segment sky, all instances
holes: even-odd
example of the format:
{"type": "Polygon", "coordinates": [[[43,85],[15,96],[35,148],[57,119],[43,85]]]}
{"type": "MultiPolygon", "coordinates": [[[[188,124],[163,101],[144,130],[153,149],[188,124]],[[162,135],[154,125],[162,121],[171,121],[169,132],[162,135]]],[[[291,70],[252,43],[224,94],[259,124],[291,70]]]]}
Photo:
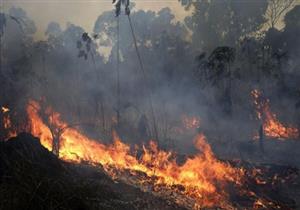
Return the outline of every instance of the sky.
{"type": "MultiPolygon", "coordinates": [[[[114,7],[112,4],[112,0],[0,0],[2,5],[0,6],[6,11],[12,7],[20,7],[25,10],[28,16],[33,19],[37,27],[37,32],[35,35],[35,40],[45,39],[45,30],[46,30],[49,22],[54,21],[59,23],[63,29],[66,25],[69,22],[82,27],[85,31],[89,32],[93,31],[94,24],[98,16],[105,11],[109,11],[114,12],[114,7]]],[[[176,20],[181,21],[193,11],[191,10],[187,12],[178,0],[130,0],[136,4],[136,9],[158,11],[166,7],[169,7],[174,15],[176,20]]],[[[282,28],[283,26],[282,21],[279,21],[277,27],[282,28]]],[[[295,0],[295,4],[300,4],[300,0],[295,0]]]]}
{"type": "MultiPolygon", "coordinates": [[[[86,31],[90,32],[93,30],[94,24],[97,18],[102,12],[106,11],[110,11],[114,12],[114,8],[112,4],[112,0],[1,0],[4,11],[6,11],[13,6],[16,7],[20,7],[25,10],[28,16],[33,19],[37,27],[37,32],[35,36],[36,39],[43,39],[45,31],[49,22],[54,21],[59,23],[64,28],[68,22],[74,23],[76,25],[83,27],[86,31]]],[[[176,20],[183,21],[185,17],[189,15],[189,12],[184,9],[177,0],[130,0],[136,4],[136,9],[150,10],[157,11],[161,10],[162,8],[169,7],[172,11],[175,16],[176,20]]]]}

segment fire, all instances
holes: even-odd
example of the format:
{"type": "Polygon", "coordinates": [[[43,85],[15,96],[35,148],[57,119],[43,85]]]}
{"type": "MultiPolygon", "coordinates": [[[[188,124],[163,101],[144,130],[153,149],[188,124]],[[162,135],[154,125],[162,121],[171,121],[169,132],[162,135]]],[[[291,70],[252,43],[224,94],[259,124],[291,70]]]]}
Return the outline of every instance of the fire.
{"type": "Polygon", "coordinates": [[[189,130],[193,129],[196,129],[200,127],[200,120],[199,118],[195,116],[191,116],[183,115],[182,118],[182,124],[183,124],[185,129],[189,130]]]}
{"type": "Polygon", "coordinates": [[[62,121],[60,115],[49,108],[46,109],[47,122],[45,123],[40,116],[41,108],[37,102],[31,101],[27,108],[32,134],[40,138],[41,142],[48,150],[52,150],[52,143],[54,138],[59,138],[59,157],[64,160],[78,163],[83,162],[87,162],[96,166],[100,164],[108,174],[117,179],[121,179],[140,187],[142,189],[146,190],[148,184],[152,185],[152,191],[160,194],[169,189],[176,192],[177,196],[175,200],[178,203],[187,205],[184,201],[189,200],[189,207],[196,209],[201,207],[210,207],[217,205],[229,209],[233,209],[229,201],[229,196],[226,190],[226,186],[231,184],[240,185],[243,177],[243,170],[231,166],[227,163],[219,161],[215,156],[210,146],[206,141],[206,137],[202,134],[197,135],[194,141],[199,153],[193,157],[188,159],[182,164],[178,164],[175,158],[175,154],[171,152],[160,150],[156,144],[152,142],[147,146],[141,147],[142,155],[138,158],[135,152],[131,152],[130,146],[122,142],[116,133],[113,133],[114,144],[106,145],[87,137],[78,130],[62,121]],[[127,170],[133,177],[137,174],[145,174],[140,178],[133,179],[127,178],[124,175],[127,170]],[[180,195],[184,197],[189,199],[179,199],[180,195]]]}
{"type": "Polygon", "coordinates": [[[1,107],[2,113],[5,113],[10,111],[9,108],[5,107],[1,107]]]}
{"type": "Polygon", "coordinates": [[[2,112],[4,116],[3,119],[3,125],[4,129],[10,129],[11,127],[11,121],[10,117],[8,113],[10,111],[9,108],[5,107],[1,107],[2,112]]]}
{"type": "Polygon", "coordinates": [[[188,133],[190,132],[195,133],[195,132],[199,127],[200,129],[200,118],[196,116],[191,116],[184,114],[181,116],[181,120],[179,124],[179,125],[173,127],[172,130],[175,132],[173,133],[181,134],[188,133]]]}
{"type": "Polygon", "coordinates": [[[6,129],[10,129],[12,125],[11,122],[9,115],[5,116],[4,115],[3,122],[3,127],[6,129]]]}
{"type": "Polygon", "coordinates": [[[10,112],[10,109],[6,107],[1,107],[3,117],[2,122],[2,126],[5,131],[6,135],[5,134],[6,139],[13,137],[15,137],[17,134],[16,130],[13,128],[11,120],[9,110],[10,112]]]}
{"type": "Polygon", "coordinates": [[[295,139],[299,138],[299,130],[293,126],[289,126],[285,125],[278,120],[276,114],[272,113],[270,107],[270,102],[269,100],[262,97],[262,93],[258,90],[254,90],[250,93],[254,99],[254,105],[256,106],[256,110],[257,118],[263,122],[263,127],[264,135],[271,138],[275,138],[283,140],[286,139],[295,139]]]}

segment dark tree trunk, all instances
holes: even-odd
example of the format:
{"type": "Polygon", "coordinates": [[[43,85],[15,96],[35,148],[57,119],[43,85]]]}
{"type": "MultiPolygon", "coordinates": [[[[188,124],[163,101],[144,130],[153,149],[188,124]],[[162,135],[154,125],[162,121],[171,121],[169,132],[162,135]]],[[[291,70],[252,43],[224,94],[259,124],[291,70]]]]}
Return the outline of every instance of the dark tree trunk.
{"type": "Polygon", "coordinates": [[[263,125],[261,124],[259,128],[259,145],[261,153],[264,153],[265,152],[264,147],[264,136],[263,125]]]}

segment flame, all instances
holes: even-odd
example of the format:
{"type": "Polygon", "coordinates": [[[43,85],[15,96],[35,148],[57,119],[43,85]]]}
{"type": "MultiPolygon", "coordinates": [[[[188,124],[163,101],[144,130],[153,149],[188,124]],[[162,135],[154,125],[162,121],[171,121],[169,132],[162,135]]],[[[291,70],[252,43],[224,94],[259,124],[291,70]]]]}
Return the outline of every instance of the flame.
{"type": "Polygon", "coordinates": [[[1,106],[2,113],[5,113],[10,111],[9,108],[3,106],[2,108],[1,106]]]}
{"type": "MultiPolygon", "coordinates": [[[[114,178],[121,179],[125,177],[123,172],[128,171],[133,177],[137,173],[141,173],[145,175],[143,178],[132,180],[133,183],[143,189],[146,189],[146,185],[151,183],[154,192],[161,193],[160,187],[164,187],[165,191],[169,189],[176,192],[176,186],[182,186],[177,188],[177,194],[188,198],[193,201],[191,208],[207,207],[217,205],[231,209],[228,199],[229,196],[225,190],[227,185],[231,183],[240,184],[243,176],[242,170],[235,168],[224,162],[219,161],[215,156],[206,141],[206,137],[202,134],[197,135],[194,141],[199,153],[193,157],[186,160],[183,164],[179,165],[176,161],[174,153],[166,151],[160,150],[155,142],[150,142],[148,146],[142,146],[142,154],[139,158],[131,151],[130,146],[122,142],[115,132],[113,134],[113,144],[107,145],[101,143],[93,139],[89,138],[76,129],[62,121],[60,115],[50,108],[46,108],[47,124],[40,118],[41,108],[37,102],[31,101],[27,108],[30,124],[32,134],[40,138],[42,145],[51,151],[53,138],[59,132],[59,157],[64,160],[78,163],[83,162],[87,162],[94,165],[102,165],[105,171],[114,178]]],[[[176,203],[183,203],[183,201],[177,198],[176,203]]]]}
{"type": "Polygon", "coordinates": [[[17,136],[17,132],[16,131],[12,125],[12,124],[9,112],[10,110],[9,108],[5,107],[1,107],[2,113],[3,113],[2,126],[4,128],[6,135],[5,134],[5,139],[9,139],[9,138],[17,136]]]}
{"type": "Polygon", "coordinates": [[[172,129],[173,132],[179,134],[183,134],[188,133],[190,132],[195,133],[195,132],[199,127],[200,129],[200,118],[196,116],[191,116],[184,114],[181,117],[180,125],[174,126],[172,129]]]}
{"type": "Polygon", "coordinates": [[[3,127],[6,129],[10,129],[12,125],[11,122],[9,115],[5,116],[4,115],[3,122],[3,127]]]}
{"type": "Polygon", "coordinates": [[[3,118],[3,125],[4,129],[10,129],[12,124],[11,125],[11,120],[9,115],[8,112],[10,111],[9,108],[5,107],[1,107],[2,113],[5,114],[3,118]]]}
{"type": "Polygon", "coordinates": [[[251,92],[251,94],[254,100],[254,104],[256,107],[256,111],[257,117],[258,119],[263,121],[263,127],[264,135],[271,138],[276,138],[281,140],[288,139],[295,139],[299,138],[299,130],[293,126],[289,126],[285,125],[278,120],[276,114],[272,113],[270,107],[270,101],[267,99],[263,99],[261,91],[260,91],[256,89],[251,92]]]}
{"type": "Polygon", "coordinates": [[[200,120],[199,118],[195,116],[191,116],[183,115],[182,118],[182,123],[185,129],[190,130],[192,129],[196,129],[200,127],[200,120]]]}

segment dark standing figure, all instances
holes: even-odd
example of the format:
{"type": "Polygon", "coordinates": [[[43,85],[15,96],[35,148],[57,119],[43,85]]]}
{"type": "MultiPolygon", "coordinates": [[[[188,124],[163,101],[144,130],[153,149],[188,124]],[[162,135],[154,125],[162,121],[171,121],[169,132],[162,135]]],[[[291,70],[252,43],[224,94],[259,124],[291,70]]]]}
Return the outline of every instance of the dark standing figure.
{"type": "Polygon", "coordinates": [[[259,128],[259,144],[261,153],[264,153],[264,137],[263,124],[261,124],[259,128]]]}
{"type": "Polygon", "coordinates": [[[148,121],[145,115],[143,114],[140,119],[138,125],[138,130],[140,141],[144,141],[144,142],[148,140],[148,121]]]}
{"type": "Polygon", "coordinates": [[[120,15],[121,11],[121,5],[124,5],[125,7],[125,14],[128,15],[130,14],[129,3],[130,5],[130,0],[113,0],[113,2],[111,3],[115,4],[116,12],[115,10],[116,16],[117,18],[120,15]]]}

